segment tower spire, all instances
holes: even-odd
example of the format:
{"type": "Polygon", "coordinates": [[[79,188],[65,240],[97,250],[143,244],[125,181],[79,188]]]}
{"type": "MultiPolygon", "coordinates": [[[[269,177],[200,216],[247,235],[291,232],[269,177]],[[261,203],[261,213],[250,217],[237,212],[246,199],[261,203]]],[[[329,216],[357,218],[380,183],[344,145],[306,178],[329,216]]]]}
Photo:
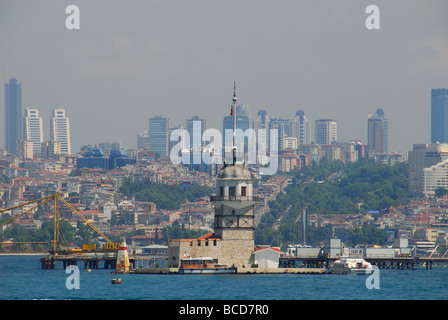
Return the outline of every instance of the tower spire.
{"type": "Polygon", "coordinates": [[[233,98],[232,97],[233,104],[236,104],[237,99],[236,94],[236,81],[234,81],[234,85],[233,98]]]}
{"type": "Polygon", "coordinates": [[[236,104],[237,100],[236,91],[236,81],[234,81],[234,88],[232,101],[233,103],[232,107],[233,113],[233,144],[232,148],[233,162],[234,166],[236,163],[236,104]]]}

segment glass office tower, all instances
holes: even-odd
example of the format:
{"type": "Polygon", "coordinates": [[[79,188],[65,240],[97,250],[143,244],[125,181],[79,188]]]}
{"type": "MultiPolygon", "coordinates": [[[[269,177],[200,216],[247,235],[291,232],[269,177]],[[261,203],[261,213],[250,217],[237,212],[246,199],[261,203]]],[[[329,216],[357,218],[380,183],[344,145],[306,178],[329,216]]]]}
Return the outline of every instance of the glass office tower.
{"type": "Polygon", "coordinates": [[[149,119],[149,150],[155,152],[157,157],[165,157],[169,156],[168,143],[169,139],[168,134],[169,127],[169,123],[168,119],[161,116],[156,116],[149,119]]]}
{"type": "Polygon", "coordinates": [[[431,143],[447,143],[448,141],[448,89],[432,89],[431,92],[431,143]]]}
{"type": "Polygon", "coordinates": [[[17,141],[22,139],[22,111],[21,88],[21,84],[18,83],[17,79],[13,78],[7,83],[5,83],[5,148],[9,154],[16,154],[17,141]]]}

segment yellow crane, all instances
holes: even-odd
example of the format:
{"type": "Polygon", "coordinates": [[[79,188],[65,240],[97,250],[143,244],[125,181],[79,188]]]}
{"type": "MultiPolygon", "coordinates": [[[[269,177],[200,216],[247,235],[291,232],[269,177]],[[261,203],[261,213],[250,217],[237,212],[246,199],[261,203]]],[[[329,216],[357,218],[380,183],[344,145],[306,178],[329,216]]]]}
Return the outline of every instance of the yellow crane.
{"type": "Polygon", "coordinates": [[[4,212],[9,211],[34,204],[32,207],[26,210],[22,213],[9,219],[6,221],[0,224],[0,228],[8,224],[13,222],[47,203],[52,200],[54,201],[54,207],[55,211],[54,218],[54,232],[53,251],[56,252],[59,247],[67,251],[69,249],[63,247],[61,243],[60,220],[59,210],[61,201],[64,204],[86,224],[91,228],[109,244],[109,247],[114,248],[118,251],[118,246],[109,239],[89,221],[84,217],[70,204],[63,198],[59,194],[55,193],[55,194],[28,202],[9,208],[0,210],[0,214],[4,212]]]}

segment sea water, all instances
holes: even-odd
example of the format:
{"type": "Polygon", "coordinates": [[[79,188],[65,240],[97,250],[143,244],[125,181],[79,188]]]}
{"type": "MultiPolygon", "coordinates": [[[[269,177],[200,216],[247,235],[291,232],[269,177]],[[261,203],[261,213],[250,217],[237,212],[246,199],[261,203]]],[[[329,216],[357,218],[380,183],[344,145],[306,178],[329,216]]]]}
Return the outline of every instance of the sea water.
{"type": "Polygon", "coordinates": [[[107,269],[94,269],[87,273],[81,262],[79,269],[79,290],[66,285],[67,278],[71,276],[58,262],[54,270],[42,270],[38,256],[0,256],[0,300],[31,300],[35,299],[74,300],[444,300],[448,299],[448,267],[444,266],[434,267],[431,271],[421,266],[411,270],[380,269],[378,274],[379,288],[368,289],[366,282],[368,275],[312,274],[260,274],[238,275],[167,275],[145,274],[122,274],[117,276],[122,279],[122,284],[112,284],[111,279],[118,277],[107,269]]]}

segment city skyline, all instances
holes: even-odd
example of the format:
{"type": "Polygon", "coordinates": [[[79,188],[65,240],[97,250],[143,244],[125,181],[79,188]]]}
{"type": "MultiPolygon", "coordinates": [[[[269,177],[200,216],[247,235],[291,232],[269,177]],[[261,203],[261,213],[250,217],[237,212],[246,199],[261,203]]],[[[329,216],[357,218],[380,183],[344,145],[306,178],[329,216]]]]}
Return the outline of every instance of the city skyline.
{"type": "MultiPolygon", "coordinates": [[[[391,124],[389,132],[389,151],[410,151],[414,143],[430,142],[430,127],[431,89],[448,87],[448,23],[444,15],[448,8],[446,1],[376,1],[381,13],[381,30],[368,30],[365,26],[367,1],[344,1],[320,5],[312,1],[204,3],[200,0],[191,3],[154,1],[106,2],[78,1],[81,14],[81,29],[67,31],[65,24],[67,4],[54,1],[31,3],[19,1],[0,3],[0,64],[4,81],[15,76],[22,85],[22,106],[39,109],[41,115],[48,115],[53,108],[65,108],[72,122],[72,151],[77,152],[83,145],[108,141],[121,141],[126,148],[135,148],[137,134],[148,128],[147,119],[159,113],[170,119],[170,126],[175,127],[196,114],[207,121],[207,127],[221,129],[223,117],[229,114],[233,81],[237,82],[239,89],[239,102],[250,107],[252,120],[258,110],[266,110],[268,114],[291,119],[297,110],[303,110],[311,122],[323,118],[335,119],[338,124],[338,141],[362,140],[367,145],[366,115],[373,110],[384,109],[391,124]]],[[[4,135],[3,121],[0,133],[4,135]]]]}

